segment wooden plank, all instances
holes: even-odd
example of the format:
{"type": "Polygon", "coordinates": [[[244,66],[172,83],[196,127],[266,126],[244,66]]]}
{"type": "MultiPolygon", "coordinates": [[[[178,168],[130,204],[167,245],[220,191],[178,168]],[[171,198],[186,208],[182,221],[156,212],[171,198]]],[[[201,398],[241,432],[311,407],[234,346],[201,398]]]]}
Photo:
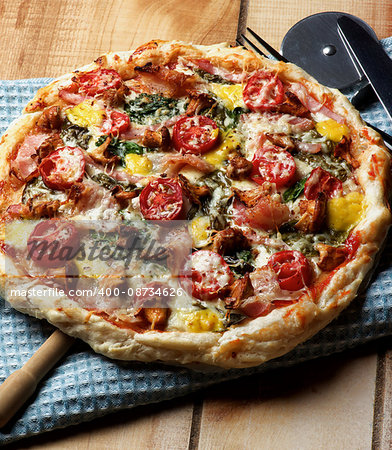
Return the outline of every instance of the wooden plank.
{"type": "Polygon", "coordinates": [[[2,26],[0,78],[5,79],[25,78],[45,76],[57,76],[92,61],[104,52],[112,51],[129,50],[151,39],[177,39],[203,44],[235,40],[240,1],[220,0],[211,1],[207,0],[173,0],[165,2],[157,2],[153,0],[138,1],[104,0],[53,0],[49,2],[45,0],[28,0],[4,1],[0,3],[0,15],[2,26]]]}
{"type": "Polygon", "coordinates": [[[295,368],[278,371],[273,374],[245,379],[217,388],[215,393],[211,392],[204,403],[199,442],[199,449],[236,449],[273,448],[286,449],[299,448],[303,449],[332,448],[369,449],[371,444],[374,392],[376,369],[376,357],[374,351],[370,354],[341,355],[304,364],[295,368]]]}
{"type": "Polygon", "coordinates": [[[379,355],[377,371],[376,393],[374,415],[373,440],[371,448],[383,450],[390,450],[392,446],[392,360],[391,339],[387,339],[383,344],[379,355]]]}
{"type": "Polygon", "coordinates": [[[287,0],[277,0],[270,2],[263,0],[250,0],[249,5],[247,25],[257,32],[275,48],[279,49],[284,36],[293,25],[302,19],[310,15],[325,11],[340,11],[352,14],[361,18],[370,24],[376,32],[379,38],[384,38],[392,35],[392,21],[386,19],[392,17],[392,3],[388,0],[381,0],[377,2],[373,0],[352,1],[330,0],[326,1],[320,0],[303,0],[299,1],[287,0]]]}
{"type": "Polygon", "coordinates": [[[20,450],[26,449],[33,450],[97,450],[108,449],[112,450],[133,449],[143,450],[156,449],[169,450],[173,449],[184,450],[188,448],[193,408],[192,399],[182,399],[155,405],[149,405],[128,411],[122,411],[97,420],[91,423],[85,423],[74,427],[45,434],[18,442],[11,446],[9,450],[13,448],[20,450]]]}

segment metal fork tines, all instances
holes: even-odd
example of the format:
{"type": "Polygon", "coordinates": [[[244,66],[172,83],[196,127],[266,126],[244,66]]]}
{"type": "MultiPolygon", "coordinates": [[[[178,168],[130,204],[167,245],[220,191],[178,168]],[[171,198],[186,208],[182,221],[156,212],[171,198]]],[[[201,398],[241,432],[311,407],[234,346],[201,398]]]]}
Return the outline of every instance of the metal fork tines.
{"type": "MultiPolygon", "coordinates": [[[[267,42],[251,29],[247,26],[247,30],[256,41],[263,46],[263,47],[268,53],[279,61],[288,62],[288,60],[275,49],[267,42]]],[[[263,56],[267,57],[267,55],[255,44],[243,34],[241,34],[241,38],[257,52],[263,56]]],[[[244,44],[237,39],[237,42],[240,46],[244,44]]]]}
{"type": "MultiPolygon", "coordinates": [[[[257,42],[263,46],[263,48],[269,52],[269,54],[279,61],[290,62],[275,49],[256,33],[248,27],[247,30],[257,41],[257,42]]],[[[365,122],[368,126],[372,128],[381,135],[383,139],[388,145],[392,147],[392,136],[388,134],[382,130],[367,122],[365,122]]],[[[268,57],[260,48],[243,34],[241,34],[242,39],[258,53],[265,57],[268,57]]],[[[236,41],[238,45],[246,47],[238,38],[236,41]]]]}

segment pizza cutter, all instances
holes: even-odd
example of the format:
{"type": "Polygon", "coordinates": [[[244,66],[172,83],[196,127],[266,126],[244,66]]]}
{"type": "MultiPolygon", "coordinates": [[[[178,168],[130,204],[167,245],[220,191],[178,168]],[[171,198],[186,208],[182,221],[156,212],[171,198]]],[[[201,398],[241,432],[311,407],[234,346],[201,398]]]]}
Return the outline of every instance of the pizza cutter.
{"type": "MultiPolygon", "coordinates": [[[[344,89],[366,80],[364,73],[352,60],[337,31],[337,19],[343,15],[349,17],[359,24],[374,39],[378,41],[376,33],[368,24],[361,19],[350,14],[338,12],[323,12],[306,17],[294,25],[287,33],[282,41],[281,50],[284,57],[302,68],[316,78],[320,83],[333,88],[344,89]]],[[[359,108],[363,103],[376,100],[375,92],[366,81],[353,96],[351,101],[355,107],[359,108]]]]}

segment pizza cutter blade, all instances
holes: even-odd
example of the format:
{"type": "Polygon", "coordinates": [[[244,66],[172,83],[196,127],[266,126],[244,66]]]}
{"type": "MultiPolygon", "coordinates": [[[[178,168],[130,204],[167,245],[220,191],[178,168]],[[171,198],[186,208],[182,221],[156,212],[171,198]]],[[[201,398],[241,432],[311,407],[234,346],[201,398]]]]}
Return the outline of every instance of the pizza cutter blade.
{"type": "Polygon", "coordinates": [[[301,67],[323,84],[330,87],[341,89],[349,87],[365,78],[362,72],[352,61],[337,31],[337,19],[343,15],[351,18],[364,28],[371,37],[377,40],[377,37],[372,28],[361,19],[346,13],[336,12],[324,12],[312,15],[301,20],[290,29],[285,36],[282,42],[281,51],[285,58],[301,67]]]}

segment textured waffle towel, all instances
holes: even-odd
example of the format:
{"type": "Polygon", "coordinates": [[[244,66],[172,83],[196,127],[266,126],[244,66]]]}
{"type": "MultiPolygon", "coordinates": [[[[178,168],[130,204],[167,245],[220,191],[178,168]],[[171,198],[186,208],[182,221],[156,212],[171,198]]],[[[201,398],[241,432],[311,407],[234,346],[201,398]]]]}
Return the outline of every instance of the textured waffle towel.
{"type": "MultiPolygon", "coordinates": [[[[265,364],[258,368],[224,371],[216,373],[199,373],[188,369],[152,364],[117,362],[96,354],[82,343],[76,344],[71,351],[40,384],[36,395],[13,421],[0,432],[0,444],[47,431],[93,419],[117,410],[165,400],[186,394],[215,383],[280,367],[285,367],[307,360],[341,351],[392,333],[392,245],[387,244],[371,285],[366,294],[361,296],[336,320],[314,338],[298,347],[286,356],[265,364]]],[[[23,365],[52,332],[53,328],[43,321],[38,321],[13,310],[0,298],[0,383],[8,376],[23,365]]],[[[0,131],[2,135],[10,122],[19,115],[22,108],[33,96],[38,88],[47,84],[50,79],[31,79],[33,80],[0,81],[0,131]]],[[[390,122],[380,104],[374,104],[363,116],[365,120],[388,132],[390,122]]],[[[387,50],[392,54],[392,37],[383,42],[387,50]]]]}

